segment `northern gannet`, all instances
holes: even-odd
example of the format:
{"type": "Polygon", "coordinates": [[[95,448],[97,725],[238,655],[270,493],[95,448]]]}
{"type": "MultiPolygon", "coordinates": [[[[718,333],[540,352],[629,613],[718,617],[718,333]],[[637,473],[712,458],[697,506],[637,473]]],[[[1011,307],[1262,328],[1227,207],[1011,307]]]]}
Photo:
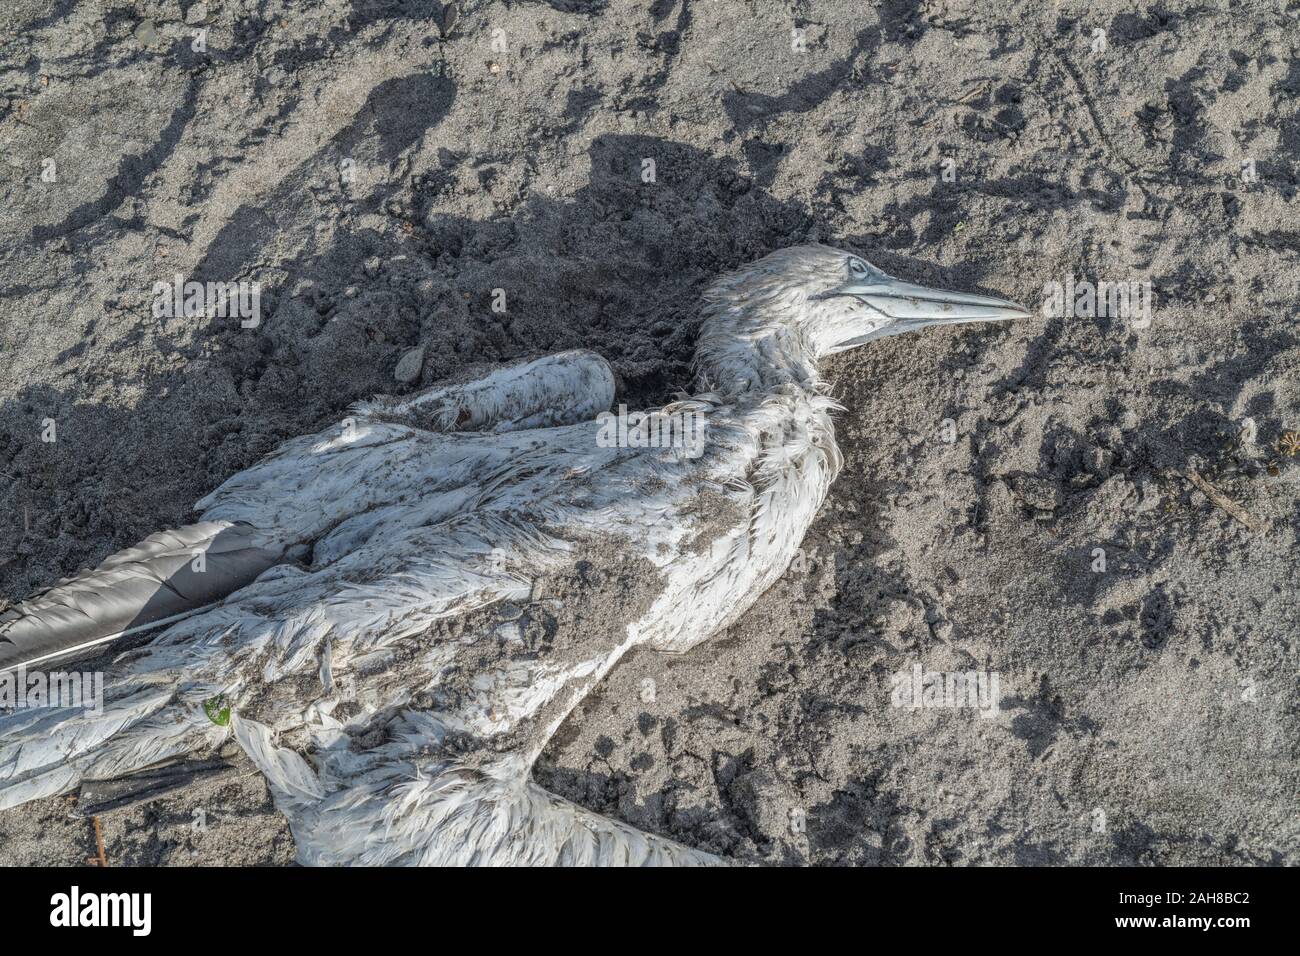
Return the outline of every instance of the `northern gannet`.
{"type": "Polygon", "coordinates": [[[647,422],[695,418],[704,425],[699,446],[601,439],[615,395],[614,373],[598,354],[576,350],[497,369],[478,379],[358,405],[340,424],[289,442],[197,502],[198,523],[158,534],[0,615],[0,668],[38,667],[143,628],[162,628],[149,642],[118,655],[107,672],[102,713],[71,709],[21,710],[0,719],[0,809],[72,789],[85,781],[112,780],[235,740],[263,773],[291,825],[301,862],[317,864],[608,864],[717,862],[717,858],[592,813],[544,791],[530,776],[531,766],[568,714],[631,647],[683,652],[734,622],[788,567],[841,465],[819,359],[867,342],[932,325],[1004,320],[1029,314],[1005,299],[932,290],[892,278],[856,255],[819,244],[782,249],[718,280],[706,291],[693,394],[656,411],[629,434],[646,434],[647,422]]]}

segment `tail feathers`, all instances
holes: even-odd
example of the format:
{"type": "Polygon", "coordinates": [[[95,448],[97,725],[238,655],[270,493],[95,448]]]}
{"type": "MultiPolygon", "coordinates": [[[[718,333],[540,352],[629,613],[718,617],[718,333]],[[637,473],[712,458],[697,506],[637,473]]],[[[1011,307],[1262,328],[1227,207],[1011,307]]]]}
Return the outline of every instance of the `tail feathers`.
{"type": "Polygon", "coordinates": [[[532,866],[603,866],[718,865],[720,859],[588,811],[548,793],[527,778],[523,765],[510,767],[504,775],[450,764],[407,763],[387,765],[347,789],[331,795],[314,808],[289,814],[302,863],[315,865],[532,866]]]}
{"type": "MultiPolygon", "coordinates": [[[[408,713],[397,722],[398,739],[364,753],[323,751],[319,778],[304,763],[286,762],[283,749],[269,758],[270,770],[255,756],[294,832],[300,862],[311,865],[558,866],[718,865],[723,860],[593,813],[545,791],[529,779],[527,762],[515,756],[494,758],[479,767],[441,753],[442,728],[429,715],[408,713]],[[330,791],[318,798],[309,795],[318,788],[330,791]],[[306,782],[299,776],[305,769],[312,778],[306,782]]],[[[259,727],[251,733],[258,751],[270,743],[259,727]]]]}
{"type": "Polygon", "coordinates": [[[20,711],[12,716],[0,718],[0,810],[73,789],[84,779],[109,779],[130,773],[171,757],[219,745],[230,731],[209,721],[201,705],[208,692],[196,688],[178,700],[173,689],[149,684],[130,686],[102,703],[102,710],[60,708],[20,711]]]}

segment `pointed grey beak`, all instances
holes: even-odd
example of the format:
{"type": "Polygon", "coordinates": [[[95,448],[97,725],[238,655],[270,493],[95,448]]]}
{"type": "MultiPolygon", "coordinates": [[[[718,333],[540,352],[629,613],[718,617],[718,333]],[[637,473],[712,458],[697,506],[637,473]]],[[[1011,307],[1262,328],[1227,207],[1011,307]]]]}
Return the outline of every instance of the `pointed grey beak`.
{"type": "Polygon", "coordinates": [[[1013,302],[993,297],[939,290],[900,281],[887,276],[879,275],[848,283],[835,292],[839,295],[851,295],[899,325],[899,332],[932,325],[996,321],[1024,318],[1032,315],[1028,310],[1013,302]]]}

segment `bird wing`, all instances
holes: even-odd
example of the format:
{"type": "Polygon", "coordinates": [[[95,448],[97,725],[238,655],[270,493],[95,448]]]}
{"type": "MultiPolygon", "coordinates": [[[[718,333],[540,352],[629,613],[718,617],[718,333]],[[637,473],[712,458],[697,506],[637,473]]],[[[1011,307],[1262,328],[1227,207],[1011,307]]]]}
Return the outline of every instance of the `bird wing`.
{"type": "Polygon", "coordinates": [[[614,372],[600,355],[586,350],[573,350],[505,365],[470,380],[431,388],[405,399],[381,399],[356,406],[356,412],[370,417],[396,419],[428,430],[440,432],[488,431],[498,433],[587,422],[612,406],[615,390],[614,372]]]}
{"type": "Polygon", "coordinates": [[[594,352],[572,351],[498,368],[480,378],[426,390],[408,399],[364,403],[342,422],[317,434],[286,442],[264,460],[230,479],[195,505],[203,515],[198,523],[160,533],[0,613],[0,673],[93,649],[130,634],[179,619],[240,589],[308,542],[317,542],[314,558],[317,564],[335,561],[373,537],[406,525],[426,526],[475,508],[490,487],[490,477],[509,473],[510,459],[539,441],[504,439],[459,442],[440,432],[479,431],[509,432],[588,420],[613,402],[614,376],[608,364],[594,352]]]}

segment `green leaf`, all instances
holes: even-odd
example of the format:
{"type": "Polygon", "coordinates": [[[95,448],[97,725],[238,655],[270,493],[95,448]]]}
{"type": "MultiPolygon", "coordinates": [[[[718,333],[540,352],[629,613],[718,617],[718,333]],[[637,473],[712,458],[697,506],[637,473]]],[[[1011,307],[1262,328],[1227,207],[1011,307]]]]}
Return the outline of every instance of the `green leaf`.
{"type": "Polygon", "coordinates": [[[203,702],[203,708],[208,719],[218,726],[229,726],[231,713],[230,707],[223,695],[218,695],[203,702]]]}

